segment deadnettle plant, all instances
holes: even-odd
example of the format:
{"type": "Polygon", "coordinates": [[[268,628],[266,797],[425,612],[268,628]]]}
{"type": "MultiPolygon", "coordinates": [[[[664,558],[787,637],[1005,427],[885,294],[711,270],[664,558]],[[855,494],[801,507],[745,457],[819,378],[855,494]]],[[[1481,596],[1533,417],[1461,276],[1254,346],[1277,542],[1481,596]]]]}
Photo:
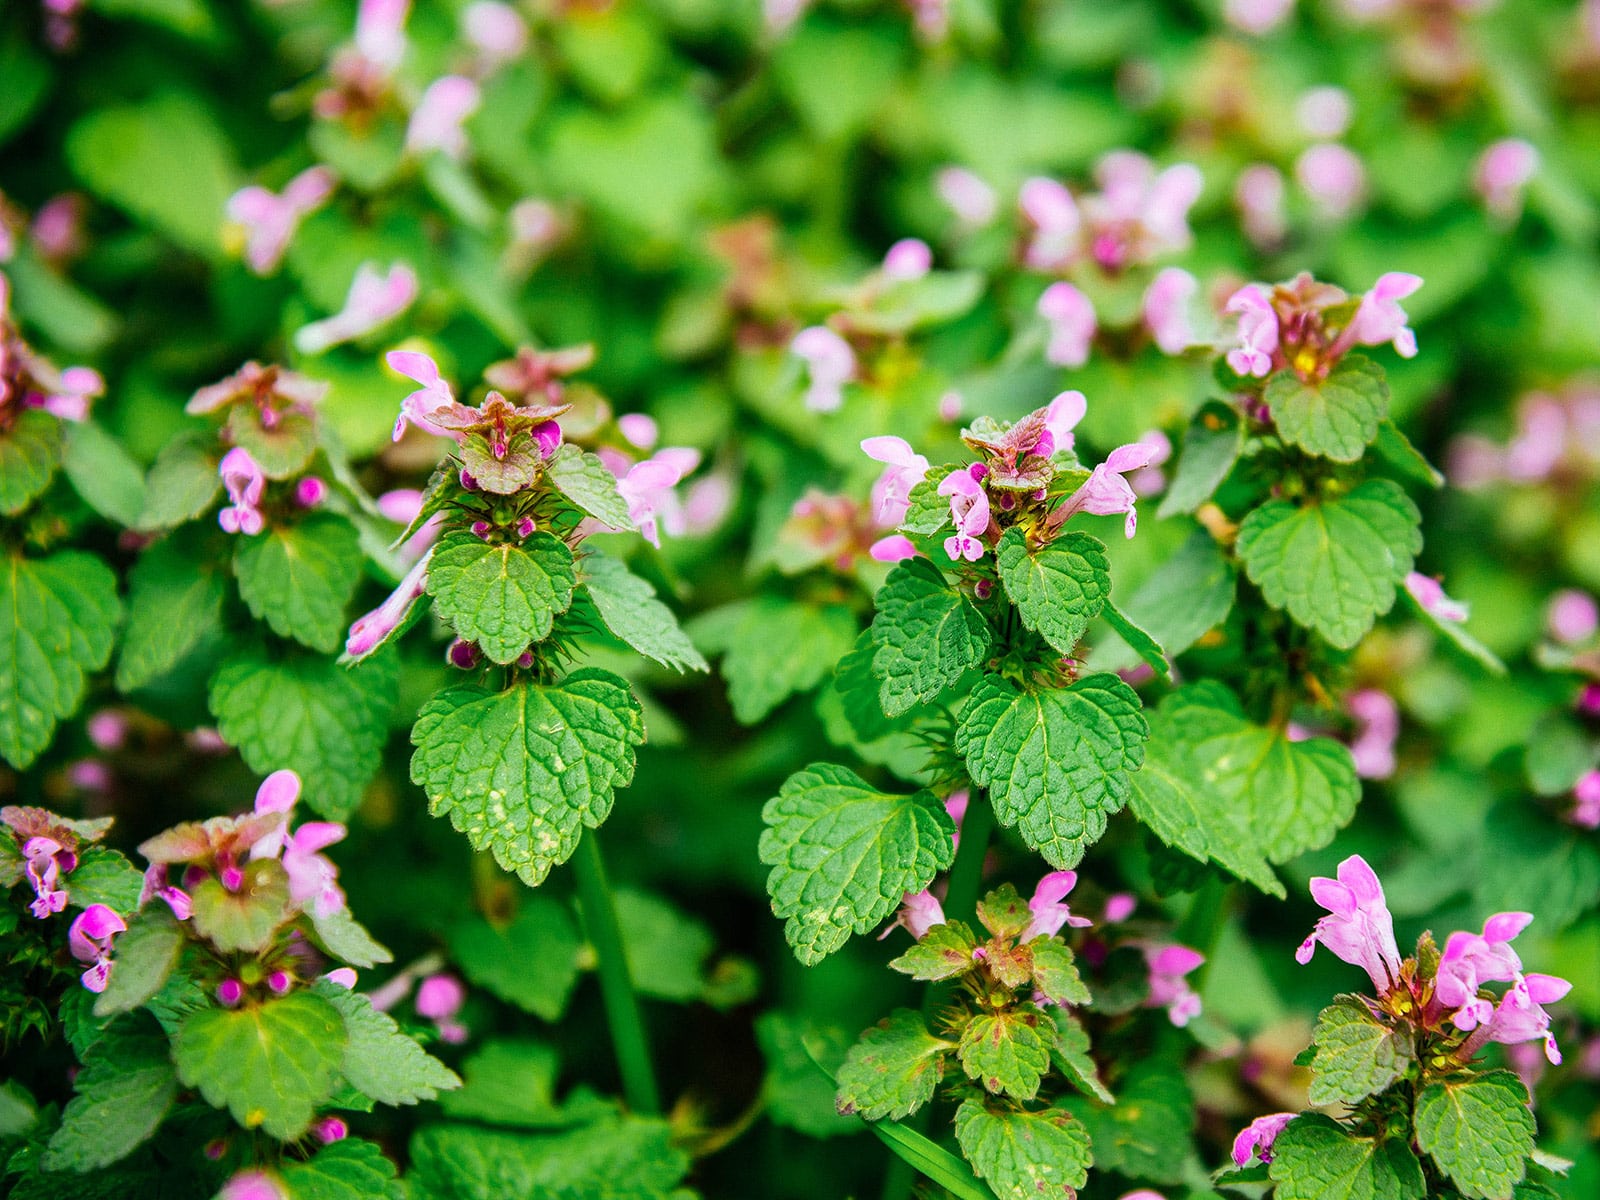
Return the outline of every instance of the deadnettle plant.
{"type": "Polygon", "coordinates": [[[1491,1042],[1512,1046],[1539,1041],[1552,1064],[1561,1061],[1545,1006],[1563,998],[1571,986],[1564,978],[1525,972],[1511,943],[1534,918],[1530,913],[1504,912],[1488,918],[1481,932],[1450,933],[1441,952],[1430,933],[1423,933],[1412,956],[1401,958],[1381,882],[1366,860],[1354,855],[1339,864],[1336,878],[1313,878],[1310,893],[1327,911],[1295,956],[1308,963],[1318,945],[1368,974],[1373,994],[1342,995],[1318,1016],[1314,1045],[1297,1060],[1311,1068],[1310,1101],[1319,1106],[1339,1105],[1337,1120],[1321,1112],[1277,1113],[1255,1119],[1233,1144],[1234,1169],[1222,1182],[1271,1179],[1280,1194],[1301,1194],[1360,1160],[1379,1159],[1401,1194],[1423,1196],[1459,1189],[1486,1195],[1511,1195],[1539,1161],[1529,1095],[1515,1074],[1487,1065],[1480,1057],[1491,1042]]]}

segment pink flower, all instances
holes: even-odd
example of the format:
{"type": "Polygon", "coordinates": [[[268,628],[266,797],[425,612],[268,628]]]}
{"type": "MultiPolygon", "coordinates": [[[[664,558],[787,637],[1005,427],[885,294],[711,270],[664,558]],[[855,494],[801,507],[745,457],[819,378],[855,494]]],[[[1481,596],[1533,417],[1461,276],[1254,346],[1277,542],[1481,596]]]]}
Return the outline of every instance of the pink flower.
{"type": "Polygon", "coordinates": [[[1234,190],[1234,202],[1240,213],[1242,230],[1257,248],[1276,247],[1284,238],[1288,229],[1285,201],[1286,186],[1282,173],[1273,166],[1257,163],[1241,172],[1234,190]]]}
{"type": "Polygon", "coordinates": [[[1030,450],[1030,454],[1047,457],[1055,453],[1073,450],[1076,435],[1072,432],[1086,414],[1087,406],[1086,398],[1080,390],[1066,390],[1055,396],[1044,411],[1045,432],[1048,442],[1043,439],[1030,450]]]}
{"type": "Polygon", "coordinates": [[[1018,204],[1034,231],[1023,253],[1024,264],[1035,270],[1054,271],[1069,265],[1075,252],[1082,222],[1078,207],[1069,190],[1057,181],[1043,177],[1034,177],[1025,181],[1019,192],[1018,204]]]}
{"type": "Polygon", "coordinates": [[[108,984],[112,963],[111,954],[113,941],[116,935],[126,929],[126,924],[120,916],[106,905],[97,903],[89,906],[73,921],[69,929],[69,946],[74,957],[80,962],[90,964],[81,977],[83,986],[94,993],[103,992],[108,984]]]}
{"type": "Polygon", "coordinates": [[[1342,137],[1349,127],[1353,116],[1353,102],[1349,93],[1340,87],[1328,85],[1311,88],[1302,94],[1296,104],[1296,114],[1302,129],[1311,137],[1321,140],[1332,140],[1342,137]]]}
{"type": "Polygon", "coordinates": [[[945,801],[945,810],[955,824],[956,830],[953,836],[953,844],[959,847],[960,831],[967,810],[970,804],[970,792],[965,788],[952,793],[945,801]]]}
{"type": "Polygon", "coordinates": [[[242,447],[234,447],[220,461],[218,470],[231,503],[220,511],[218,520],[221,527],[230,534],[242,533],[248,536],[259,534],[264,527],[264,520],[258,506],[262,499],[265,486],[265,474],[249,452],[242,447]]]}
{"type": "Polygon", "coordinates": [[[1419,289],[1424,281],[1417,275],[1401,272],[1391,272],[1383,275],[1362,298],[1354,316],[1336,342],[1341,348],[1353,343],[1375,347],[1390,342],[1396,352],[1405,358],[1415,357],[1417,350],[1415,332],[1407,326],[1408,317],[1398,302],[1419,289]]]}
{"type": "Polygon", "coordinates": [[[948,166],[939,170],[935,179],[935,188],[939,197],[950,209],[964,229],[978,229],[990,223],[998,210],[998,198],[993,188],[970,170],[957,166],[948,166]]]}
{"type": "Polygon", "coordinates": [[[336,1116],[329,1115],[319,1119],[311,1126],[311,1136],[322,1145],[329,1145],[345,1139],[348,1135],[348,1126],[344,1120],[336,1116]]]}
{"type": "Polygon", "coordinates": [[[920,941],[932,927],[946,923],[940,902],[927,889],[917,893],[906,893],[895,919],[879,936],[879,940],[886,938],[895,927],[905,927],[915,940],[920,941]]]}
{"type": "Polygon", "coordinates": [[[1138,497],[1143,498],[1159,493],[1166,487],[1166,477],[1160,467],[1170,459],[1172,452],[1172,443],[1162,430],[1151,430],[1141,436],[1138,444],[1151,449],[1151,456],[1147,465],[1133,473],[1129,478],[1129,483],[1138,497]]]}
{"type": "Polygon", "coordinates": [[[1097,328],[1096,314],[1088,297],[1071,283],[1057,282],[1044,289],[1037,304],[1037,312],[1049,324],[1049,336],[1045,356],[1051,364],[1067,367],[1081,367],[1089,358],[1091,345],[1097,328]]]}
{"type": "Polygon", "coordinates": [[[1600,627],[1600,607],[1589,593],[1576,589],[1564,589],[1551,596],[1546,613],[1546,627],[1551,637],[1565,645],[1574,645],[1590,639],[1600,627]]]}
{"type": "Polygon", "coordinates": [[[1072,915],[1065,899],[1077,883],[1077,874],[1073,871],[1057,871],[1045,875],[1037,885],[1028,905],[1033,917],[1018,939],[1025,943],[1037,937],[1050,937],[1056,935],[1064,925],[1075,928],[1091,926],[1093,922],[1087,918],[1072,915]]]}
{"type": "Polygon", "coordinates": [[[1358,724],[1357,734],[1349,745],[1357,773],[1361,778],[1386,779],[1393,775],[1396,765],[1394,749],[1400,726],[1399,710],[1393,698],[1381,690],[1369,688],[1350,693],[1345,702],[1346,709],[1358,724]]]}
{"type": "Polygon", "coordinates": [[[481,72],[487,74],[519,58],[527,47],[528,32],[525,21],[513,6],[493,0],[475,0],[462,13],[462,27],[468,41],[479,51],[481,72]]]}
{"type": "Polygon", "coordinates": [[[470,144],[462,124],[480,107],[481,95],[478,84],[466,77],[452,75],[439,78],[427,88],[411,115],[406,134],[405,148],[415,155],[437,150],[450,158],[459,160],[466,156],[470,144]]]}
{"type": "Polygon", "coordinates": [[[912,281],[920,279],[928,274],[932,265],[932,252],[926,243],[917,238],[905,238],[894,243],[886,253],[882,267],[884,278],[895,281],[912,281]]]}
{"type": "Polygon", "coordinates": [[[30,228],[30,236],[42,257],[55,264],[65,263],[81,255],[86,247],[83,225],[86,207],[83,196],[73,193],[65,193],[54,197],[45,203],[36,213],[30,228]]]}
{"type": "Polygon", "coordinates": [[[659,428],[655,420],[646,414],[638,413],[627,413],[616,418],[617,429],[627,441],[636,448],[647,452],[655,446],[659,439],[659,428]]]}
{"type": "Polygon", "coordinates": [[[1439,620],[1457,623],[1465,622],[1469,616],[1468,606],[1449,597],[1438,580],[1412,571],[1405,577],[1404,584],[1407,591],[1424,611],[1439,620]]]}
{"type": "Polygon", "coordinates": [[[1489,982],[1513,982],[1521,973],[1521,961],[1509,944],[1533,919],[1532,914],[1523,912],[1498,913],[1487,920],[1481,935],[1458,931],[1449,936],[1439,962],[1435,983],[1435,999],[1442,1008],[1458,1010],[1456,1024],[1463,1029],[1470,1029],[1491,1016],[1493,1006],[1477,998],[1480,987],[1489,982]]]}
{"type": "Polygon", "coordinates": [[[1394,936],[1392,917],[1386,905],[1382,885],[1368,863],[1359,856],[1351,856],[1339,864],[1336,880],[1316,876],[1310,883],[1311,893],[1318,903],[1329,910],[1329,915],[1319,919],[1314,930],[1296,952],[1296,959],[1301,965],[1309,962],[1319,941],[1343,961],[1364,968],[1381,998],[1387,994],[1399,977],[1401,960],[1394,936]]]}
{"type": "Polygon", "coordinates": [[[618,482],[618,490],[628,504],[630,516],[644,538],[659,547],[659,527],[665,525],[669,534],[677,531],[672,527],[679,523],[681,516],[672,489],[698,465],[699,455],[696,451],[678,448],[665,448],[650,459],[634,464],[618,482]]]}
{"type": "Polygon", "coordinates": [[[1205,962],[1205,957],[1197,951],[1181,945],[1173,944],[1160,947],[1145,945],[1143,949],[1150,975],[1149,981],[1150,991],[1147,1007],[1166,1007],[1170,1022],[1181,1029],[1203,1010],[1200,998],[1191,988],[1185,977],[1205,962]]]}
{"type": "Polygon", "coordinates": [[[1263,1163],[1272,1162],[1272,1147],[1276,1138],[1298,1113],[1275,1113],[1256,1118],[1235,1137],[1232,1148],[1232,1158],[1238,1168],[1248,1166],[1253,1156],[1263,1163]]]}
{"type": "Polygon", "coordinates": [[[1504,224],[1514,223],[1521,214],[1526,188],[1539,169],[1540,155],[1533,145],[1523,139],[1507,138],[1493,143],[1482,152],[1474,168],[1473,185],[1491,214],[1504,224]]]}
{"type": "Polygon", "coordinates": [[[1600,771],[1591,770],[1581,777],[1574,786],[1574,796],[1577,802],[1567,819],[1577,827],[1592,830],[1600,828],[1600,771]]]}
{"type": "Polygon", "coordinates": [[[429,976],[420,983],[415,1000],[416,1011],[421,1016],[435,1023],[444,1041],[457,1045],[466,1039],[467,1029],[454,1019],[465,1001],[466,991],[460,981],[450,974],[441,973],[429,976]]]}
{"type": "Polygon", "coordinates": [[[30,911],[35,918],[44,919],[65,909],[68,898],[67,890],[56,886],[64,869],[70,871],[76,863],[76,856],[51,837],[39,835],[29,838],[22,847],[25,864],[25,874],[35,891],[35,898],[30,904],[30,911]]]}
{"type": "Polygon", "coordinates": [[[1088,480],[1050,515],[1049,526],[1056,529],[1075,513],[1085,512],[1095,515],[1110,515],[1126,513],[1125,536],[1132,539],[1137,528],[1136,493],[1123,475],[1149,466],[1160,448],[1143,442],[1125,444],[1113,451],[1104,462],[1094,468],[1088,480]]]}
{"type": "Polygon", "coordinates": [[[772,37],[779,37],[788,31],[804,14],[813,0],[762,0],[763,21],[767,34],[772,37]]]}
{"type": "Polygon", "coordinates": [[[1106,271],[1119,271],[1128,266],[1188,248],[1193,239],[1187,223],[1188,212],[1202,191],[1203,177],[1196,166],[1182,162],[1157,173],[1151,159],[1138,152],[1123,150],[1104,155],[1094,172],[1102,191],[1085,199],[1084,212],[1090,231],[1090,250],[1096,262],[1106,271]]]}
{"type": "Polygon", "coordinates": [[[410,569],[393,593],[377,608],[357,619],[350,628],[344,651],[349,657],[358,659],[372,652],[397,630],[404,622],[413,604],[425,594],[428,568],[431,561],[432,551],[431,547],[410,569]]]}
{"type": "Polygon", "coordinates": [[[192,912],[192,901],[187,892],[169,883],[168,866],[164,863],[152,863],[145,872],[139,903],[141,908],[149,900],[159,898],[168,904],[177,920],[188,920],[192,912]]]}
{"type": "MultiPolygon", "coordinates": [[[[104,392],[104,380],[96,370],[82,366],[73,366],[59,372],[42,360],[35,358],[30,362],[25,361],[25,369],[32,367],[32,389],[25,384],[22,393],[23,405],[41,409],[64,421],[80,423],[87,419],[90,402],[104,392]]],[[[0,285],[0,318],[5,315],[5,289],[0,285]]],[[[4,365],[4,351],[0,351],[0,365],[4,365]]]]}
{"type": "Polygon", "coordinates": [[[1558,977],[1534,973],[1517,978],[1481,1025],[1463,1024],[1459,1013],[1456,1022],[1458,1027],[1477,1031],[1464,1044],[1463,1049],[1473,1049],[1487,1041],[1510,1045],[1535,1040],[1543,1040],[1545,1056],[1552,1065],[1560,1065],[1562,1057],[1554,1036],[1550,1031],[1550,1017],[1542,1006],[1562,999],[1571,989],[1571,982],[1558,977]]]}
{"type": "Polygon", "coordinates": [[[987,494],[970,467],[951,471],[939,485],[938,494],[949,497],[956,533],[945,540],[944,548],[951,561],[975,561],[983,556],[985,548],[981,538],[988,528],[991,518],[987,494]]]}
{"type": "Polygon", "coordinates": [[[399,66],[407,45],[404,31],[410,7],[410,0],[361,0],[359,8],[354,40],[358,51],[367,61],[389,72],[399,66]]]}
{"type": "Polygon", "coordinates": [[[91,715],[85,724],[85,731],[93,744],[102,751],[113,751],[121,748],[126,742],[129,727],[127,717],[118,711],[111,709],[102,709],[91,715]]]}
{"type": "Polygon", "coordinates": [[[1107,899],[1103,919],[1106,924],[1119,924],[1129,919],[1137,908],[1138,900],[1132,893],[1113,893],[1107,899]]]}
{"type": "Polygon", "coordinates": [[[343,967],[330,971],[322,977],[335,985],[349,990],[354,988],[357,982],[357,973],[353,968],[343,967]]]}
{"type": "Polygon", "coordinates": [[[1337,221],[1351,215],[1363,202],[1366,190],[1365,170],[1358,156],[1345,146],[1334,143],[1322,143],[1306,149],[1297,159],[1295,165],[1295,177],[1323,217],[1337,221]]]}
{"type": "Polygon", "coordinates": [[[343,839],[347,834],[346,826],[333,822],[306,822],[296,829],[284,845],[282,860],[288,878],[290,898],[303,908],[308,908],[318,919],[330,916],[346,907],[345,895],[337,885],[337,869],[330,859],[320,853],[322,849],[343,839]]]}
{"type": "Polygon", "coordinates": [[[419,282],[415,270],[405,262],[392,265],[387,275],[381,274],[374,263],[363,263],[353,278],[344,308],[337,314],[302,327],[294,336],[295,347],[302,353],[310,355],[323,353],[334,346],[360,338],[375,330],[410,307],[419,294],[419,282]]]}
{"type": "Polygon", "coordinates": [[[309,475],[302,478],[297,482],[294,494],[296,504],[303,508],[310,509],[320,506],[326,499],[329,493],[329,486],[322,478],[313,475],[309,475]]]}
{"type": "Polygon", "coordinates": [[[887,528],[897,526],[907,513],[910,491],[924,479],[929,469],[929,462],[924,456],[914,452],[908,442],[896,436],[886,435],[863,439],[860,447],[872,460],[886,464],[886,469],[874,485],[872,493],[873,512],[879,525],[887,528]]]}
{"type": "Polygon", "coordinates": [[[1258,284],[1247,284],[1234,293],[1225,306],[1225,312],[1238,315],[1238,345],[1226,354],[1228,366],[1239,376],[1264,378],[1273,370],[1273,355],[1279,344],[1279,328],[1277,316],[1265,291],[1258,284]]]}
{"type": "Polygon", "coordinates": [[[790,351],[806,363],[810,383],[804,399],[806,409],[816,412],[835,412],[843,403],[842,386],[854,378],[856,371],[856,358],[848,342],[826,326],[811,326],[799,332],[792,341],[790,351]]]}
{"type": "Polygon", "coordinates": [[[288,1194],[273,1174],[259,1169],[248,1169],[237,1172],[223,1185],[216,1200],[289,1200],[288,1194]]]}
{"type": "Polygon", "coordinates": [[[436,361],[424,353],[410,351],[390,351],[384,359],[392,370],[424,386],[403,398],[391,439],[397,441],[402,437],[408,423],[434,436],[455,437],[453,431],[434,424],[427,415],[437,409],[454,405],[455,401],[450,385],[442,378],[436,361]]]}
{"type": "Polygon", "coordinates": [[[1159,349],[1165,354],[1173,356],[1182,354],[1195,340],[1189,319],[1188,305],[1198,289],[1198,282],[1187,270],[1169,266],[1157,274],[1146,291],[1143,302],[1144,321],[1159,349]]]}
{"type": "Polygon", "coordinates": [[[1559,467],[1567,449],[1567,423],[1564,408],[1554,397],[1541,393],[1532,393],[1524,398],[1518,408],[1518,433],[1507,445],[1504,456],[1504,470],[1507,477],[1518,482],[1540,482],[1548,478],[1559,467]]]}
{"type": "Polygon", "coordinates": [[[338,179],[328,167],[318,165],[307,169],[290,180],[280,195],[258,186],[247,187],[235,193],[228,201],[226,210],[228,218],[245,229],[245,260],[255,274],[264,276],[273,272],[281,262],[295,231],[303,218],[321,207],[334,192],[338,179]]]}

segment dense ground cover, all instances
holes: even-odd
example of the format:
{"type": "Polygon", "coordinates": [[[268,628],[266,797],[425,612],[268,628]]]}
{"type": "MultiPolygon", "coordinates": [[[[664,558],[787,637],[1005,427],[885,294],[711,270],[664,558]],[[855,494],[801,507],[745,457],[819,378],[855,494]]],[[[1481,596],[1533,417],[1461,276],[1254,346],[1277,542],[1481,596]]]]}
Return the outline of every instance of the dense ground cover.
{"type": "Polygon", "coordinates": [[[733,1196],[1588,1198],[1600,1180],[1600,5],[1486,0],[906,0],[367,1],[49,0],[0,12],[0,1168],[8,1195],[269,1199],[733,1196]]]}

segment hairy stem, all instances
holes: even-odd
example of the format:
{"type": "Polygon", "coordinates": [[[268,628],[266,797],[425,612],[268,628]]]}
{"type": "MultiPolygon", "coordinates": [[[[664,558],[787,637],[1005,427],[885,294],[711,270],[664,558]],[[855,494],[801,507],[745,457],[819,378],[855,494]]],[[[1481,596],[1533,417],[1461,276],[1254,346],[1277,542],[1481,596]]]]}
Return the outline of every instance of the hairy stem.
{"type": "Polygon", "coordinates": [[[627,1104],[633,1112],[644,1115],[660,1115],[661,1104],[650,1055],[648,1039],[626,958],[621,930],[607,878],[596,831],[590,830],[581,838],[573,860],[585,925],[597,956],[602,994],[627,1104]]]}

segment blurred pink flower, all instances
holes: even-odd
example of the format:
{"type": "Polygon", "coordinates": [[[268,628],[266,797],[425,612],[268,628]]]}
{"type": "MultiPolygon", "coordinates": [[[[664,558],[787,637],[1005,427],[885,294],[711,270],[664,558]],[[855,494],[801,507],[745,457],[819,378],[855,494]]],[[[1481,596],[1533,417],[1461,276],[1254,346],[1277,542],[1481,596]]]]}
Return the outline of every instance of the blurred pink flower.
{"type": "Polygon", "coordinates": [[[932,252],[926,243],[917,238],[904,238],[894,243],[885,254],[881,270],[885,278],[896,281],[911,281],[923,278],[929,273],[932,265],[932,252]]]}
{"type": "Polygon", "coordinates": [[[1194,276],[1182,268],[1168,267],[1158,273],[1147,288],[1143,301],[1144,322],[1158,348],[1165,354],[1172,356],[1181,355],[1195,340],[1189,316],[1189,305],[1199,286],[1194,276]]]}
{"type": "Polygon", "coordinates": [[[993,188],[970,170],[957,166],[948,166],[939,170],[935,178],[935,189],[939,197],[955,215],[960,226],[966,229],[980,228],[990,223],[998,211],[999,199],[993,188]]]}
{"type": "Polygon", "coordinates": [[[1285,21],[1293,9],[1295,0],[1224,0],[1223,13],[1224,20],[1235,28],[1257,36],[1267,33],[1285,21]]]}
{"type": "Polygon", "coordinates": [[[90,905],[74,919],[69,929],[69,947],[74,958],[89,965],[81,977],[82,985],[90,991],[98,993],[106,990],[112,965],[112,944],[116,935],[126,930],[126,924],[116,912],[104,904],[96,903],[90,905]]]}
{"type": "Polygon", "coordinates": [[[1235,186],[1234,202],[1240,213],[1241,226],[1247,238],[1258,248],[1273,248],[1282,242],[1289,229],[1285,205],[1286,186],[1283,175],[1277,168],[1267,164],[1256,163],[1242,171],[1235,186]]]}
{"type": "Polygon", "coordinates": [[[1496,219],[1505,224],[1514,223],[1521,214],[1526,188],[1539,170],[1540,155],[1532,144],[1522,139],[1508,138],[1493,143],[1482,152],[1475,165],[1472,184],[1488,210],[1496,219]]]}
{"type": "Polygon", "coordinates": [[[1363,203],[1366,191],[1366,172],[1361,160],[1347,147],[1334,143],[1322,143],[1306,149],[1297,159],[1295,165],[1296,178],[1321,215],[1331,220],[1341,220],[1353,214],[1363,203]]]}
{"type": "Polygon", "coordinates": [[[393,264],[386,275],[380,273],[375,263],[361,264],[353,278],[344,308],[337,314],[302,327],[294,336],[295,347],[304,355],[320,354],[337,345],[358,339],[377,329],[410,307],[419,294],[419,282],[415,270],[405,262],[393,264]]]}
{"type": "Polygon", "coordinates": [[[431,547],[411,568],[392,594],[377,608],[360,617],[351,625],[345,645],[345,653],[353,658],[359,658],[373,651],[401,626],[414,603],[426,593],[428,567],[431,561],[432,552],[431,547]]]}
{"type": "Polygon", "coordinates": [[[1394,699],[1385,692],[1374,688],[1364,688],[1350,693],[1345,700],[1345,708],[1357,723],[1356,735],[1349,744],[1357,773],[1361,778],[1386,779],[1393,775],[1396,767],[1394,748],[1400,730],[1400,713],[1394,699]]]}
{"type": "Polygon", "coordinates": [[[924,479],[929,469],[929,462],[923,455],[915,453],[908,442],[892,434],[864,439],[860,447],[872,460],[886,464],[886,468],[873,486],[872,497],[874,517],[881,526],[891,528],[898,525],[907,513],[910,490],[924,479]]]}
{"type": "Polygon", "coordinates": [[[1082,366],[1090,357],[1090,349],[1097,327],[1096,316],[1091,301],[1077,288],[1068,282],[1055,282],[1045,289],[1037,304],[1037,311],[1049,325],[1049,336],[1045,354],[1046,360],[1057,366],[1070,367],[1082,366]]]}
{"type": "Polygon", "coordinates": [[[1592,637],[1600,626],[1600,607],[1593,596],[1579,589],[1563,589],[1552,595],[1546,609],[1546,628],[1552,638],[1566,645],[1582,643],[1592,637]]]}
{"type": "Polygon", "coordinates": [[[270,275],[281,262],[295,232],[303,218],[321,207],[333,193],[338,180],[330,168],[318,165],[301,172],[288,182],[280,195],[260,186],[247,187],[235,193],[227,202],[227,217],[245,229],[245,260],[255,275],[270,275]]]}
{"type": "Polygon", "coordinates": [[[843,404],[843,385],[856,377],[856,357],[848,342],[833,330],[819,325],[800,330],[791,343],[790,350],[805,363],[809,377],[809,385],[804,398],[805,407],[812,412],[829,412],[838,410],[843,404]]]}
{"type": "Polygon", "coordinates": [[[487,75],[520,57],[528,46],[528,32],[525,20],[514,6],[492,0],[475,0],[462,11],[461,24],[467,40],[480,54],[479,68],[482,74],[487,75]]]}
{"type": "Polygon", "coordinates": [[[477,110],[481,102],[479,84],[465,77],[451,75],[435,80],[426,90],[411,115],[407,128],[405,144],[408,151],[416,155],[436,150],[453,159],[464,159],[470,146],[463,124],[477,110]]]}
{"type": "Polygon", "coordinates": [[[1337,86],[1325,85],[1312,88],[1302,93],[1296,103],[1296,116],[1305,133],[1318,140],[1329,141],[1340,138],[1347,132],[1354,115],[1353,101],[1349,92],[1337,86]]]}
{"type": "Polygon", "coordinates": [[[1070,191],[1061,183],[1045,177],[1033,177],[1024,182],[1019,192],[1018,205],[1032,227],[1032,234],[1024,250],[1023,258],[1026,265],[1035,270],[1048,271],[1059,270],[1070,264],[1075,252],[1082,222],[1077,205],[1070,191]]]}
{"type": "Polygon", "coordinates": [[[1202,1011],[1201,998],[1191,988],[1185,977],[1205,962],[1205,956],[1186,946],[1172,944],[1163,946],[1145,945],[1143,949],[1149,973],[1150,996],[1146,1003],[1151,1007],[1165,1007],[1172,1025],[1184,1027],[1202,1011]]]}
{"type": "Polygon", "coordinates": [[[1448,596],[1437,579],[1413,571],[1405,577],[1404,587],[1422,609],[1439,620],[1462,624],[1469,618],[1469,609],[1467,605],[1448,596]]]}

